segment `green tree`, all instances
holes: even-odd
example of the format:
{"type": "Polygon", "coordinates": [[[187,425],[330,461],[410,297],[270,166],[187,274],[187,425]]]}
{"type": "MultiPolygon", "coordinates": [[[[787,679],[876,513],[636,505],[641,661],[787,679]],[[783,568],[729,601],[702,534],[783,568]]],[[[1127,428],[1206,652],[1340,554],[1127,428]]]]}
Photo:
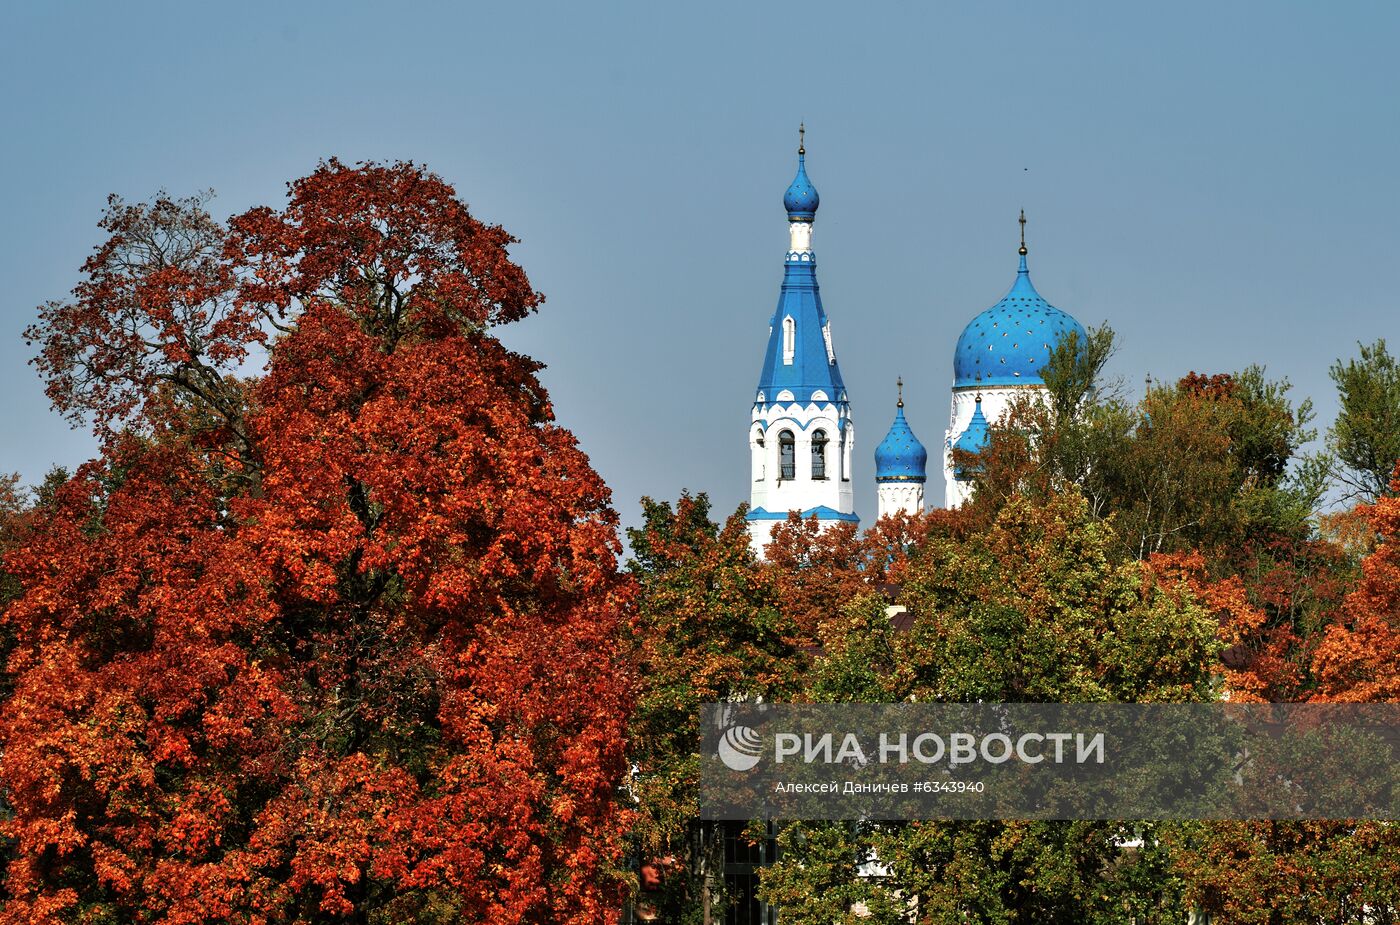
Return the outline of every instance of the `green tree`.
{"type": "Polygon", "coordinates": [[[974,505],[986,525],[1006,503],[1019,496],[1042,497],[1075,485],[1083,494],[1094,518],[1115,518],[1116,555],[1142,558],[1152,554],[1192,550],[1225,551],[1283,536],[1301,540],[1312,534],[1311,518],[1325,488],[1326,461],[1300,455],[1300,449],[1317,435],[1309,426],[1314,416],[1310,400],[1292,401],[1288,380],[1270,380],[1263,369],[1254,365],[1234,374],[1189,374],[1173,385],[1152,387],[1139,402],[1126,402],[1101,376],[1114,347],[1113,331],[1098,327],[1081,342],[1077,335],[1066,338],[1052,354],[1043,373],[1046,394],[1022,396],[1003,420],[993,425],[990,444],[976,467],[974,505]]]}
{"type": "Polygon", "coordinates": [[[1336,362],[1330,369],[1330,375],[1337,387],[1341,407],[1337,418],[1328,435],[1329,445],[1337,460],[1336,475],[1354,497],[1364,501],[1374,501],[1389,492],[1392,473],[1400,459],[1400,366],[1389,353],[1383,338],[1370,345],[1358,344],[1361,358],[1336,362]]]}
{"type": "Polygon", "coordinates": [[[1116,541],[1110,553],[1115,559],[1169,557],[1179,566],[1188,562],[1194,588],[1237,578],[1243,598],[1230,594],[1231,607],[1216,610],[1230,646],[1224,671],[1234,691],[1275,700],[1303,699],[1316,683],[1309,672],[1310,654],[1355,576],[1357,559],[1317,532],[1315,514],[1328,482],[1330,462],[1323,454],[1307,455],[1300,449],[1315,436],[1311,402],[1293,400],[1287,380],[1273,380],[1254,365],[1234,374],[1190,374],[1175,383],[1155,385],[1137,402],[1125,401],[1098,382],[1103,359],[1111,349],[1111,332],[1094,331],[1085,350],[1063,343],[1045,369],[1049,399],[1027,397],[1014,405],[1008,418],[992,427],[991,441],[978,467],[971,516],[985,525],[1017,497],[1045,498],[1071,485],[1080,489],[1094,518],[1112,521],[1116,541]]]}
{"type": "Polygon", "coordinates": [[[752,553],[742,508],[720,525],[711,520],[708,496],[683,494],[675,505],[643,498],[643,526],[628,531],[633,557],[628,566],[640,590],[630,652],[638,674],[637,704],[629,734],[633,772],[628,786],[638,802],[638,818],[632,832],[634,853],[667,872],[659,889],[638,897],[639,903],[653,909],[668,922],[697,922],[725,901],[720,874],[722,840],[697,822],[700,718],[703,704],[747,699],[792,700],[799,692],[799,681],[810,661],[810,642],[790,616],[777,606],[778,589],[752,553]]]}
{"type": "MultiPolygon", "coordinates": [[[[1216,697],[1212,669],[1218,655],[1215,621],[1182,585],[1161,583],[1143,562],[1115,560],[1113,526],[1093,516],[1083,496],[1074,488],[1040,498],[1017,498],[1003,507],[990,527],[960,537],[932,531],[911,555],[899,601],[913,619],[907,631],[895,630],[875,595],[856,598],[824,626],[822,647],[806,683],[814,700],[957,702],[1192,701],[1216,697]]],[[[926,821],[906,823],[799,823],[782,829],[780,859],[764,874],[764,894],[793,925],[814,925],[857,920],[849,911],[858,902],[876,923],[918,922],[1178,923],[1183,919],[1181,888],[1153,824],[1095,822],[926,821]]]]}
{"type": "Polygon", "coordinates": [[[915,555],[900,599],[915,616],[911,631],[898,637],[894,654],[900,666],[899,685],[889,691],[893,700],[1020,702],[1188,701],[1212,698],[1211,668],[1218,653],[1215,622],[1185,589],[1144,585],[1145,569],[1136,561],[1117,562],[1112,554],[1117,541],[1112,524],[1093,518],[1080,492],[1072,490],[1042,499],[1020,498],[1003,509],[990,529],[960,542],[936,538],[915,555]]]}

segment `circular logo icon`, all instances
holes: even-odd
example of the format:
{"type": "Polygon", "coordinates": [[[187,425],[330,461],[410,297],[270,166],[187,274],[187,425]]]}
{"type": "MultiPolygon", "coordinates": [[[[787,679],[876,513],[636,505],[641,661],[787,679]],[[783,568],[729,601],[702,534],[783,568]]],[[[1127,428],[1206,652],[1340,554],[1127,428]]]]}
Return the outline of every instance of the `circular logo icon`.
{"type": "Polygon", "coordinates": [[[762,736],[756,731],[744,725],[733,725],[726,729],[718,743],[718,754],[723,763],[732,770],[741,772],[750,770],[761,760],[762,736]]]}

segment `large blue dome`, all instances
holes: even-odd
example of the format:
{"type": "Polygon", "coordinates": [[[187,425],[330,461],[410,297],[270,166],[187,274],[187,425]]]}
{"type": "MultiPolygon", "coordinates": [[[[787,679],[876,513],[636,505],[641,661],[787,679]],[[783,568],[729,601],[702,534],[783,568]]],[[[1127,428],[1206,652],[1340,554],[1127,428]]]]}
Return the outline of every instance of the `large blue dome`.
{"type": "Polygon", "coordinates": [[[975,317],[963,331],[957,343],[954,360],[955,388],[1041,384],[1041,371],[1059,340],[1072,331],[1077,332],[1081,344],[1085,343],[1086,331],[1072,316],[1052,306],[1041,297],[1031,283],[1023,253],[1015,283],[1006,296],[998,303],[975,317]]]}
{"type": "Polygon", "coordinates": [[[876,482],[891,481],[925,482],[928,452],[911,430],[905,418],[901,401],[897,408],[895,420],[885,438],[875,449],[876,482]]]}
{"type": "Polygon", "coordinates": [[[783,202],[791,221],[812,221],[819,206],[819,195],[807,175],[805,168],[805,151],[799,148],[799,162],[796,176],[785,192],[783,202]]]}

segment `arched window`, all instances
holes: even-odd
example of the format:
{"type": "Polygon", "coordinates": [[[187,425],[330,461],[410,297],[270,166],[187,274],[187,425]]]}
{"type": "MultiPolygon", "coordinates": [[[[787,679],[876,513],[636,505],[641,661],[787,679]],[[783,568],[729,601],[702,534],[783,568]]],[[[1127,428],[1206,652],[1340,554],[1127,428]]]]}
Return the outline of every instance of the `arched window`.
{"type": "Polygon", "coordinates": [[[763,481],[765,477],[765,440],[762,430],[756,430],[754,435],[752,455],[753,463],[753,477],[755,481],[763,481]]]}
{"type": "Polygon", "coordinates": [[[779,434],[780,454],[780,480],[795,480],[795,441],[793,433],[789,430],[784,430],[779,434]]]}
{"type": "Polygon", "coordinates": [[[825,430],[818,429],[813,434],[811,441],[811,477],[815,480],[823,480],[827,479],[826,470],[826,451],[828,440],[825,430]]]}
{"type": "Polygon", "coordinates": [[[792,365],[795,355],[795,320],[790,316],[786,316],[783,321],[783,361],[785,365],[792,365]]]}

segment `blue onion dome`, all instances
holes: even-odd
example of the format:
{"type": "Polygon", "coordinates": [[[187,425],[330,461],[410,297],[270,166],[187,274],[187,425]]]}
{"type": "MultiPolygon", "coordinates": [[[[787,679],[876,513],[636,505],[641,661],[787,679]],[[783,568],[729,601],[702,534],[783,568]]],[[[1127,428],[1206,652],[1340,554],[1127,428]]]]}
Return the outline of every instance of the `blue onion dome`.
{"type": "MultiPolygon", "coordinates": [[[[819,195],[807,175],[805,168],[805,143],[800,141],[798,152],[798,167],[796,176],[785,192],[783,200],[790,221],[812,221],[819,206],[819,195]]],[[[806,132],[804,127],[800,132],[806,132]]]]}
{"type": "Polygon", "coordinates": [[[1086,342],[1086,331],[1073,317],[1049,304],[1035,289],[1029,277],[1023,237],[1018,272],[1012,288],[1000,302],[976,316],[965,328],[958,340],[954,355],[955,388],[1043,384],[1041,372],[1060,339],[1075,331],[1081,344],[1086,342]]]}
{"type": "Polygon", "coordinates": [[[927,450],[913,433],[904,416],[902,395],[897,404],[896,416],[888,433],[874,451],[877,482],[905,481],[912,482],[926,482],[927,450]]]}
{"type": "MultiPolygon", "coordinates": [[[[980,393],[976,396],[974,411],[968,425],[954,443],[952,449],[974,455],[981,452],[989,443],[989,424],[982,411],[982,398],[980,393]]],[[[970,481],[974,470],[967,466],[954,462],[954,478],[959,481],[970,481]]]]}

